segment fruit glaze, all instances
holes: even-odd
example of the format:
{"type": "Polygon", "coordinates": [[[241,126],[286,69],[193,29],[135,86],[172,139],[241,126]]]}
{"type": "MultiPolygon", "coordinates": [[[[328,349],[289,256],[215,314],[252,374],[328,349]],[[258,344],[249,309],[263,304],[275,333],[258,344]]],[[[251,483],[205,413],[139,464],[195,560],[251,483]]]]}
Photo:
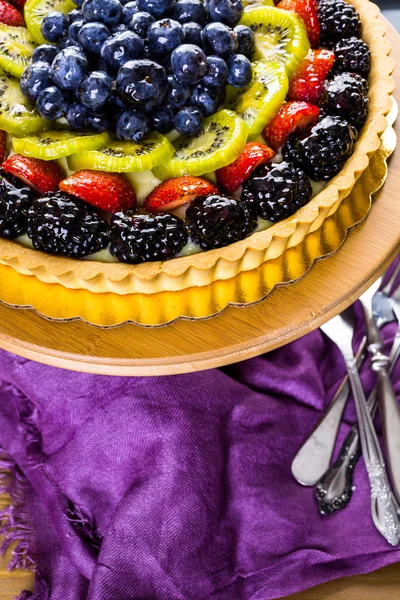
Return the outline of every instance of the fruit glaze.
{"type": "Polygon", "coordinates": [[[369,47],[361,38],[361,22],[355,7],[343,0],[282,0],[275,7],[271,0],[252,2],[237,0],[84,0],[27,0],[23,12],[0,0],[0,236],[51,254],[102,261],[119,261],[133,264],[168,259],[227,246],[294,214],[343,169],[368,114],[369,47]]]}

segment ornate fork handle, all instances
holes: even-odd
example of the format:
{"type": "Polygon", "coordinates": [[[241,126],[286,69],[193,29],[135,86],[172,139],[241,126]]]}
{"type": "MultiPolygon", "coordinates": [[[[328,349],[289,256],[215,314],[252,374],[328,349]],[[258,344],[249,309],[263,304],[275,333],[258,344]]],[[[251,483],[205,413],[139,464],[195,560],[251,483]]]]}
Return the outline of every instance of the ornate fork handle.
{"type": "MultiPolygon", "coordinates": [[[[361,448],[358,427],[354,424],[342,445],[338,458],[332,467],[326,471],[317,484],[315,489],[319,510],[323,514],[329,514],[346,507],[350,500],[352,495],[353,483],[353,472],[356,465],[361,454],[361,448]]],[[[390,366],[389,373],[391,373],[400,355],[400,328],[398,329],[390,354],[390,366]]],[[[376,413],[378,402],[375,388],[371,393],[368,399],[368,408],[372,421],[376,413]]]]}

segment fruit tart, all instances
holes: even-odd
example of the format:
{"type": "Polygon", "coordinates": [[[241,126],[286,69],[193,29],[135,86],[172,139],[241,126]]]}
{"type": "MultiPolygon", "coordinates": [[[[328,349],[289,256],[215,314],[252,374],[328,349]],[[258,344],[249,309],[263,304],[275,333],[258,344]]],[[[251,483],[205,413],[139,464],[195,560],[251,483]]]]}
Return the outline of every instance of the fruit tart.
{"type": "Polygon", "coordinates": [[[276,5],[270,0],[74,0],[27,0],[22,13],[6,2],[0,1],[0,262],[45,281],[102,292],[156,292],[205,284],[236,275],[241,270],[254,268],[299,242],[333,213],[366,167],[370,156],[379,146],[391,102],[393,67],[377,7],[366,0],[280,0],[276,5]]]}

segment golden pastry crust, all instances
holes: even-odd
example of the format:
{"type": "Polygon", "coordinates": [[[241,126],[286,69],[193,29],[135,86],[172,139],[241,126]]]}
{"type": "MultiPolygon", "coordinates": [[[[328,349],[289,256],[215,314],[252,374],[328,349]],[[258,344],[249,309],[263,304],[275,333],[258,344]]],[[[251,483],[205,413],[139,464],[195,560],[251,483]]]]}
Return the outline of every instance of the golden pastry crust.
{"type": "Polygon", "coordinates": [[[53,256],[23,246],[12,241],[0,240],[0,264],[11,266],[21,274],[32,275],[44,282],[57,283],[72,289],[85,289],[96,293],[113,292],[119,294],[144,293],[149,294],[165,291],[175,291],[193,287],[207,285],[217,280],[230,279],[242,271],[255,269],[268,260],[281,256],[286,249],[297,245],[311,232],[319,228],[325,219],[335,212],[343,199],[347,196],[362,173],[367,167],[371,156],[380,146],[380,138],[387,126],[386,116],[392,107],[391,95],[395,86],[391,75],[394,69],[394,61],[390,58],[391,44],[385,37],[386,25],[380,17],[379,7],[367,0],[350,0],[360,14],[363,26],[362,37],[370,46],[372,57],[370,79],[370,109],[368,118],[353,154],[342,171],[318,194],[306,205],[289,218],[230,246],[168,261],[132,265],[79,260],[53,256]]]}

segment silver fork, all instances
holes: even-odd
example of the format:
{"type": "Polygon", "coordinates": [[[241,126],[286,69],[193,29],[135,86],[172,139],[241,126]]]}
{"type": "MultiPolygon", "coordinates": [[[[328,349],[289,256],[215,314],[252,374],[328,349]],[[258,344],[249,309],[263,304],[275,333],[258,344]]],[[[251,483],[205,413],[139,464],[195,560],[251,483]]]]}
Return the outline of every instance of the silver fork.
{"type": "MultiPolygon", "coordinates": [[[[299,449],[292,463],[292,473],[297,481],[303,485],[314,486],[324,475],[329,469],[331,460],[344,410],[349,394],[348,376],[346,375],[338,389],[328,409],[320,421],[299,449]]],[[[400,263],[382,290],[377,292],[373,299],[373,308],[376,313],[378,328],[396,319],[389,295],[400,269],[400,263]]],[[[356,356],[358,367],[362,364],[366,347],[366,337],[361,343],[356,356]]],[[[398,336],[398,343],[400,346],[400,330],[398,336]]],[[[350,445],[350,439],[346,445],[350,445]]]]}
{"type": "Polygon", "coordinates": [[[382,452],[366,401],[352,348],[352,341],[354,330],[354,309],[351,307],[321,326],[322,331],[337,345],[343,356],[349,376],[349,381],[355,401],[363,455],[369,479],[371,492],[371,512],[373,521],[380,534],[392,545],[397,547],[400,543],[400,526],[399,515],[400,507],[390,487],[386,473],[386,468],[382,452]]]}

